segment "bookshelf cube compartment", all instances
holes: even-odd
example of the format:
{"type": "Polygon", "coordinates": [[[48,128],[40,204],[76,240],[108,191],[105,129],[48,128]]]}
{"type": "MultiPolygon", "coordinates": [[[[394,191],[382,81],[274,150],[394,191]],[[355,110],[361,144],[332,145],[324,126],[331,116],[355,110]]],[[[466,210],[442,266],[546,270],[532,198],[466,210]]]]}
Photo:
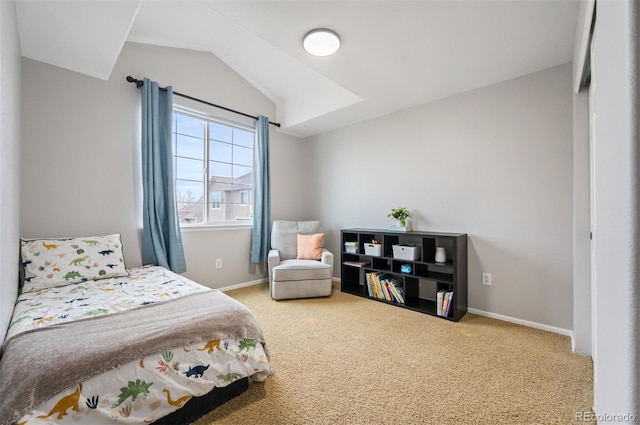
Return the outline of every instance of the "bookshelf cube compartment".
{"type": "Polygon", "coordinates": [[[400,274],[411,275],[413,274],[414,265],[412,262],[393,260],[392,272],[400,274]]]}
{"type": "Polygon", "coordinates": [[[383,271],[387,271],[391,270],[391,268],[389,260],[385,258],[372,258],[372,267],[375,269],[383,271]]]}
{"type": "Polygon", "coordinates": [[[364,246],[365,251],[365,255],[376,256],[381,256],[382,252],[382,245],[380,244],[365,243],[364,246]]]}
{"type": "Polygon", "coordinates": [[[397,259],[403,260],[412,261],[419,259],[420,255],[419,246],[411,245],[405,245],[401,244],[399,245],[393,245],[393,257],[397,259]]]}

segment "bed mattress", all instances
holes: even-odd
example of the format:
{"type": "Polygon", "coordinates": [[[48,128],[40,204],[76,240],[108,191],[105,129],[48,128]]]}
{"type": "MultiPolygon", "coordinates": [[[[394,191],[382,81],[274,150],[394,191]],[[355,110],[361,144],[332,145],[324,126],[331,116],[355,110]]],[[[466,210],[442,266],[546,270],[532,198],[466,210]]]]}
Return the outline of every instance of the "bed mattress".
{"type": "MultiPolygon", "coordinates": [[[[221,338],[178,346],[138,358],[94,374],[89,378],[68,387],[44,401],[36,403],[14,423],[23,424],[77,424],[150,423],[182,407],[190,398],[206,394],[216,387],[224,387],[237,380],[247,377],[255,381],[263,381],[270,372],[268,352],[262,343],[253,339],[239,338],[221,338]]],[[[194,297],[213,290],[160,267],[148,266],[129,270],[130,277],[118,277],[45,289],[20,295],[16,303],[13,317],[8,330],[6,341],[49,327],[61,326],[67,323],[135,310],[152,314],[154,310],[144,307],[183,297],[194,297]]],[[[70,367],[83,368],[82,363],[70,367]]]]}

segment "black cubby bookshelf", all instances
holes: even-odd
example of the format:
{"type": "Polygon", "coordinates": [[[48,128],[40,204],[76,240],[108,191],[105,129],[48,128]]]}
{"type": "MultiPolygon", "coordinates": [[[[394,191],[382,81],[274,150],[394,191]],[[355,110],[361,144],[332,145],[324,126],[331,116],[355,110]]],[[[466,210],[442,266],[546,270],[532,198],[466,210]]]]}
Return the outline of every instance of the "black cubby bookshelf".
{"type": "Polygon", "coordinates": [[[451,321],[458,321],[467,313],[467,234],[455,233],[421,232],[416,231],[402,232],[389,230],[352,228],[341,230],[341,291],[347,293],[432,315],[437,316],[437,295],[439,291],[453,292],[453,301],[448,316],[438,316],[451,321]],[[385,300],[370,295],[367,285],[367,273],[376,273],[388,275],[400,280],[404,302],[385,300]],[[400,258],[394,257],[394,244],[417,251],[415,259],[400,258]],[[380,255],[371,255],[365,251],[366,245],[373,241],[381,243],[380,255]],[[435,261],[436,247],[445,248],[446,262],[440,263],[435,261]]]}

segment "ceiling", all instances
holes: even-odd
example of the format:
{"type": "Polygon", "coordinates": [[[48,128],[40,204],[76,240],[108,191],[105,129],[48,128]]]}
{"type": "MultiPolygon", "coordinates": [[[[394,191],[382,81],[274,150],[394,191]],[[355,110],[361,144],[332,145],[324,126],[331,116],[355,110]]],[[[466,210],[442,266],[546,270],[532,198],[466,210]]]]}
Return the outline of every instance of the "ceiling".
{"type": "Polygon", "coordinates": [[[506,0],[322,1],[290,0],[286,1],[124,0],[16,0],[19,35],[23,56],[106,80],[110,76],[124,43],[128,41],[211,52],[274,102],[282,131],[302,137],[316,134],[565,63],[572,61],[578,0],[506,0]],[[339,52],[327,57],[312,57],[301,48],[303,34],[316,27],[330,28],[340,34],[343,43],[339,52]]]}

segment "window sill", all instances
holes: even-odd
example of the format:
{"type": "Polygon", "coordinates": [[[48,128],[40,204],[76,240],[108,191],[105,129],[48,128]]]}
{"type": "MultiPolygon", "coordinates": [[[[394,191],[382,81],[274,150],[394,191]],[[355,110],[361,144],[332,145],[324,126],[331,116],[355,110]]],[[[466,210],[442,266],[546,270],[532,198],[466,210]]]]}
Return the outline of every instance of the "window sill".
{"type": "Polygon", "coordinates": [[[236,230],[253,229],[253,223],[223,223],[219,224],[210,224],[180,225],[180,232],[195,232],[208,231],[231,230],[236,230]]]}

